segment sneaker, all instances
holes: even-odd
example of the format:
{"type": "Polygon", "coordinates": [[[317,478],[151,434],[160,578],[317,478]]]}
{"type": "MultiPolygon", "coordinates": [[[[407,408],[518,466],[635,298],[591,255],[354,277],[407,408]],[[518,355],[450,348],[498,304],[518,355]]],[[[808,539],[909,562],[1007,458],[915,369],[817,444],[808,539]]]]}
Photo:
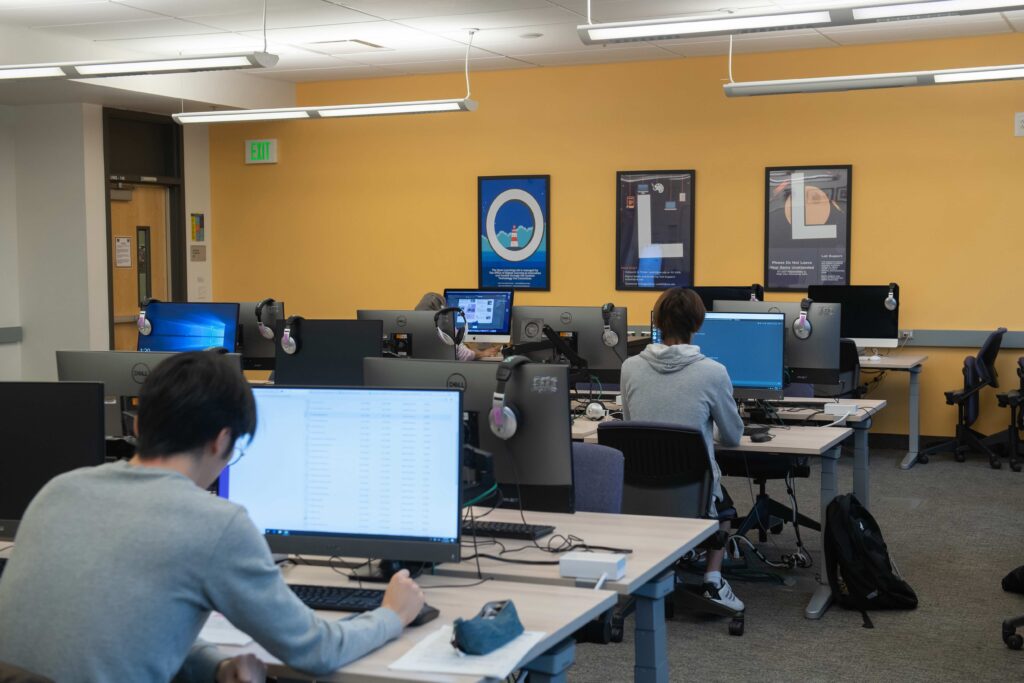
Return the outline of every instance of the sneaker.
{"type": "Polygon", "coordinates": [[[711,600],[727,608],[737,612],[742,612],[745,608],[744,604],[733,592],[728,582],[723,578],[721,585],[716,587],[713,583],[707,582],[703,583],[703,597],[711,600]]]}

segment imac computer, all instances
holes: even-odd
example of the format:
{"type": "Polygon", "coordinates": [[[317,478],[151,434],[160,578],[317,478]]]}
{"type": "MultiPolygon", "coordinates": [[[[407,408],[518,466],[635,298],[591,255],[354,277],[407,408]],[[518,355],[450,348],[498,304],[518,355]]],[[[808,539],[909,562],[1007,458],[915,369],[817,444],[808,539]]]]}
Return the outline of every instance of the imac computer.
{"type": "Polygon", "coordinates": [[[506,403],[514,406],[519,416],[517,432],[508,440],[500,439],[491,432],[487,416],[493,405],[497,368],[495,363],[419,360],[365,359],[365,377],[367,386],[445,388],[462,389],[464,417],[467,423],[467,442],[492,454],[495,477],[507,507],[522,507],[528,510],[570,513],[575,511],[571,448],[571,423],[567,365],[531,364],[518,366],[506,386],[506,403]]]}
{"type": "Polygon", "coordinates": [[[231,352],[236,351],[239,315],[239,303],[151,302],[145,308],[145,317],[150,332],[144,333],[140,330],[138,335],[137,350],[144,352],[165,352],[198,351],[220,346],[231,352]]]}
{"type": "Polygon", "coordinates": [[[465,314],[468,328],[464,340],[470,342],[500,343],[505,344],[509,343],[511,335],[510,329],[514,294],[514,290],[483,290],[445,289],[444,294],[447,306],[461,308],[465,314]]]}
{"type": "Polygon", "coordinates": [[[707,311],[713,311],[714,300],[745,301],[764,301],[764,289],[759,283],[746,286],[695,286],[691,288],[701,299],[707,311]]]}
{"type": "Polygon", "coordinates": [[[808,319],[811,324],[811,335],[804,339],[797,338],[792,325],[800,316],[800,302],[744,302],[715,300],[713,312],[783,313],[785,317],[785,363],[788,373],[787,383],[804,383],[835,386],[839,385],[839,350],[841,306],[837,304],[812,302],[808,312],[808,319]]]}
{"type": "Polygon", "coordinates": [[[377,320],[383,323],[382,341],[384,353],[404,358],[434,359],[441,360],[455,360],[455,347],[446,343],[439,337],[434,321],[435,312],[430,311],[385,310],[357,310],[357,320],[377,320]]]}
{"type": "Polygon", "coordinates": [[[899,339],[899,286],[894,283],[889,285],[869,286],[845,286],[827,285],[809,286],[807,296],[815,301],[836,303],[842,306],[840,333],[843,338],[852,338],[859,348],[897,348],[899,339]]]}
{"type": "Polygon", "coordinates": [[[54,477],[77,468],[102,464],[105,459],[103,400],[103,386],[97,382],[0,382],[0,441],[3,445],[0,455],[0,539],[10,540],[15,537],[19,524],[29,503],[42,487],[54,477]]]}
{"type": "MultiPolygon", "coordinates": [[[[298,343],[294,354],[287,354],[278,342],[276,352],[275,383],[293,385],[316,386],[363,386],[363,357],[381,357],[382,323],[378,320],[325,320],[302,319],[292,325],[291,336],[298,343]]],[[[276,337],[280,340],[284,325],[283,321],[279,324],[276,337]]]]}
{"type": "Polygon", "coordinates": [[[693,335],[692,343],[700,347],[702,354],[723,364],[727,370],[733,386],[733,394],[736,399],[782,399],[784,380],[784,313],[721,313],[711,312],[706,314],[701,328],[693,335]]]}
{"type": "MultiPolygon", "coordinates": [[[[518,306],[513,309],[512,321],[514,346],[547,340],[543,327],[549,326],[573,352],[586,361],[589,373],[602,382],[618,384],[622,363],[627,357],[627,308],[613,307],[608,314],[607,326],[617,337],[617,342],[610,347],[604,342],[605,316],[602,307],[574,307],[518,306]]],[[[569,361],[553,348],[525,353],[535,361],[564,363],[569,361]]]]}
{"type": "MultiPolygon", "coordinates": [[[[131,429],[125,429],[124,411],[133,411],[142,385],[154,368],[164,360],[176,354],[170,353],[119,351],[56,351],[57,377],[62,382],[100,382],[103,386],[105,425],[106,436],[117,437],[131,434],[131,429]]],[[[228,358],[242,370],[241,354],[226,354],[228,358]]]]}
{"type": "MultiPolygon", "coordinates": [[[[265,338],[260,332],[255,312],[258,302],[242,302],[240,306],[239,321],[241,328],[241,350],[244,370],[275,370],[275,349],[278,339],[276,332],[272,339],[265,338]]],[[[272,304],[265,305],[261,313],[261,317],[264,324],[269,330],[276,330],[277,322],[286,320],[284,301],[276,301],[272,304]]]]}
{"type": "Polygon", "coordinates": [[[257,430],[242,459],[224,471],[219,480],[218,495],[244,506],[256,526],[263,531],[272,552],[370,558],[426,563],[457,562],[460,557],[460,495],[462,412],[460,392],[447,390],[267,386],[253,388],[258,418],[257,430]]]}

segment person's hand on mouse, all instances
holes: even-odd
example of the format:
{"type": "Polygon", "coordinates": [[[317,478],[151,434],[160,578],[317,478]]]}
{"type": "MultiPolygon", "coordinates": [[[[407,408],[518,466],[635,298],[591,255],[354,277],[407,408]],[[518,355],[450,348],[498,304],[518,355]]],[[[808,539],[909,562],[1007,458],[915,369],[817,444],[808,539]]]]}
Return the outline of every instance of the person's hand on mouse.
{"type": "Polygon", "coordinates": [[[402,569],[394,574],[389,583],[382,600],[382,606],[390,609],[398,615],[404,626],[408,625],[417,617],[425,602],[423,591],[411,577],[407,569],[402,569]]]}
{"type": "Polygon", "coordinates": [[[253,654],[245,654],[221,661],[216,670],[216,683],[263,683],[266,679],[266,665],[253,654]]]}

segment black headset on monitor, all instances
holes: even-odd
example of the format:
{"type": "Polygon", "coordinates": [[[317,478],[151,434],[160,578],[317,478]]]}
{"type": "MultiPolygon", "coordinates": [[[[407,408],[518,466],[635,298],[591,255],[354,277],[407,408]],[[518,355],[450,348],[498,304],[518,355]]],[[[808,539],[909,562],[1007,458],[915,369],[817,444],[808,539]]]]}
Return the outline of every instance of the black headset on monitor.
{"type": "Polygon", "coordinates": [[[512,438],[515,434],[518,427],[519,415],[517,409],[506,400],[507,385],[510,381],[516,367],[531,362],[527,356],[515,355],[507,358],[499,364],[496,374],[497,385],[493,395],[492,408],[488,416],[489,425],[493,434],[499,438],[505,440],[512,438]]]}
{"type": "Polygon", "coordinates": [[[274,340],[274,332],[273,328],[265,324],[263,320],[263,312],[266,307],[273,308],[276,303],[275,299],[271,298],[265,298],[257,303],[255,309],[255,316],[259,333],[265,339],[270,340],[274,340]]]}
{"type": "Polygon", "coordinates": [[[434,318],[434,324],[439,338],[446,344],[450,346],[457,346],[462,343],[465,336],[468,325],[465,313],[460,307],[445,307],[436,312],[434,318]],[[441,317],[448,313],[452,313],[453,332],[454,336],[445,331],[442,327],[441,317]],[[457,316],[462,318],[462,327],[460,328],[458,324],[457,316]]]}
{"type": "Polygon", "coordinates": [[[619,338],[616,332],[611,329],[610,322],[611,313],[616,309],[614,303],[606,303],[601,307],[601,311],[603,322],[602,341],[605,346],[610,347],[614,347],[619,343],[619,338]]]}
{"type": "Polygon", "coordinates": [[[289,355],[294,355],[299,349],[299,329],[301,321],[305,319],[300,316],[290,316],[285,322],[283,331],[280,342],[282,350],[289,355]]]}

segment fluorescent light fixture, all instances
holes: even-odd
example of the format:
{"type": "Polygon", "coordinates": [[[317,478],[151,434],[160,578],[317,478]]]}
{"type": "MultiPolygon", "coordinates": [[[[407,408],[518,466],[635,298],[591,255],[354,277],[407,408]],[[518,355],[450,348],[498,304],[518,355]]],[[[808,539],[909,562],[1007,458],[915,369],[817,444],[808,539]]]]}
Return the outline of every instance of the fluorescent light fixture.
{"type": "Polygon", "coordinates": [[[990,80],[1024,79],[1024,65],[1001,66],[913,72],[869,74],[833,77],[728,83],[723,86],[726,95],[731,97],[825,92],[921,86],[940,84],[990,80]]]}
{"type": "Polygon", "coordinates": [[[202,56],[107,62],[78,62],[0,66],[0,79],[39,78],[85,78],[115,76],[156,74],[273,67],[278,61],[277,55],[261,52],[250,52],[224,55],[202,56]]]}
{"type": "Polygon", "coordinates": [[[576,28],[584,44],[597,44],[678,38],[723,34],[733,34],[762,31],[792,29],[830,24],[832,19],[829,11],[802,12],[753,16],[734,16],[722,18],[693,20],[683,18],[581,25],[576,28]]]}
{"type": "Polygon", "coordinates": [[[866,21],[900,19],[925,18],[932,16],[968,14],[1003,11],[1007,9],[1024,7],[1019,0],[1002,1],[982,0],[940,0],[931,2],[917,2],[870,7],[852,8],[852,14],[854,21],[866,21]]]}
{"type": "Polygon", "coordinates": [[[263,120],[332,118],[408,114],[465,111],[476,111],[478,102],[467,98],[460,99],[383,103],[293,108],[245,110],[172,114],[172,118],[180,124],[234,122],[263,120]]]}

